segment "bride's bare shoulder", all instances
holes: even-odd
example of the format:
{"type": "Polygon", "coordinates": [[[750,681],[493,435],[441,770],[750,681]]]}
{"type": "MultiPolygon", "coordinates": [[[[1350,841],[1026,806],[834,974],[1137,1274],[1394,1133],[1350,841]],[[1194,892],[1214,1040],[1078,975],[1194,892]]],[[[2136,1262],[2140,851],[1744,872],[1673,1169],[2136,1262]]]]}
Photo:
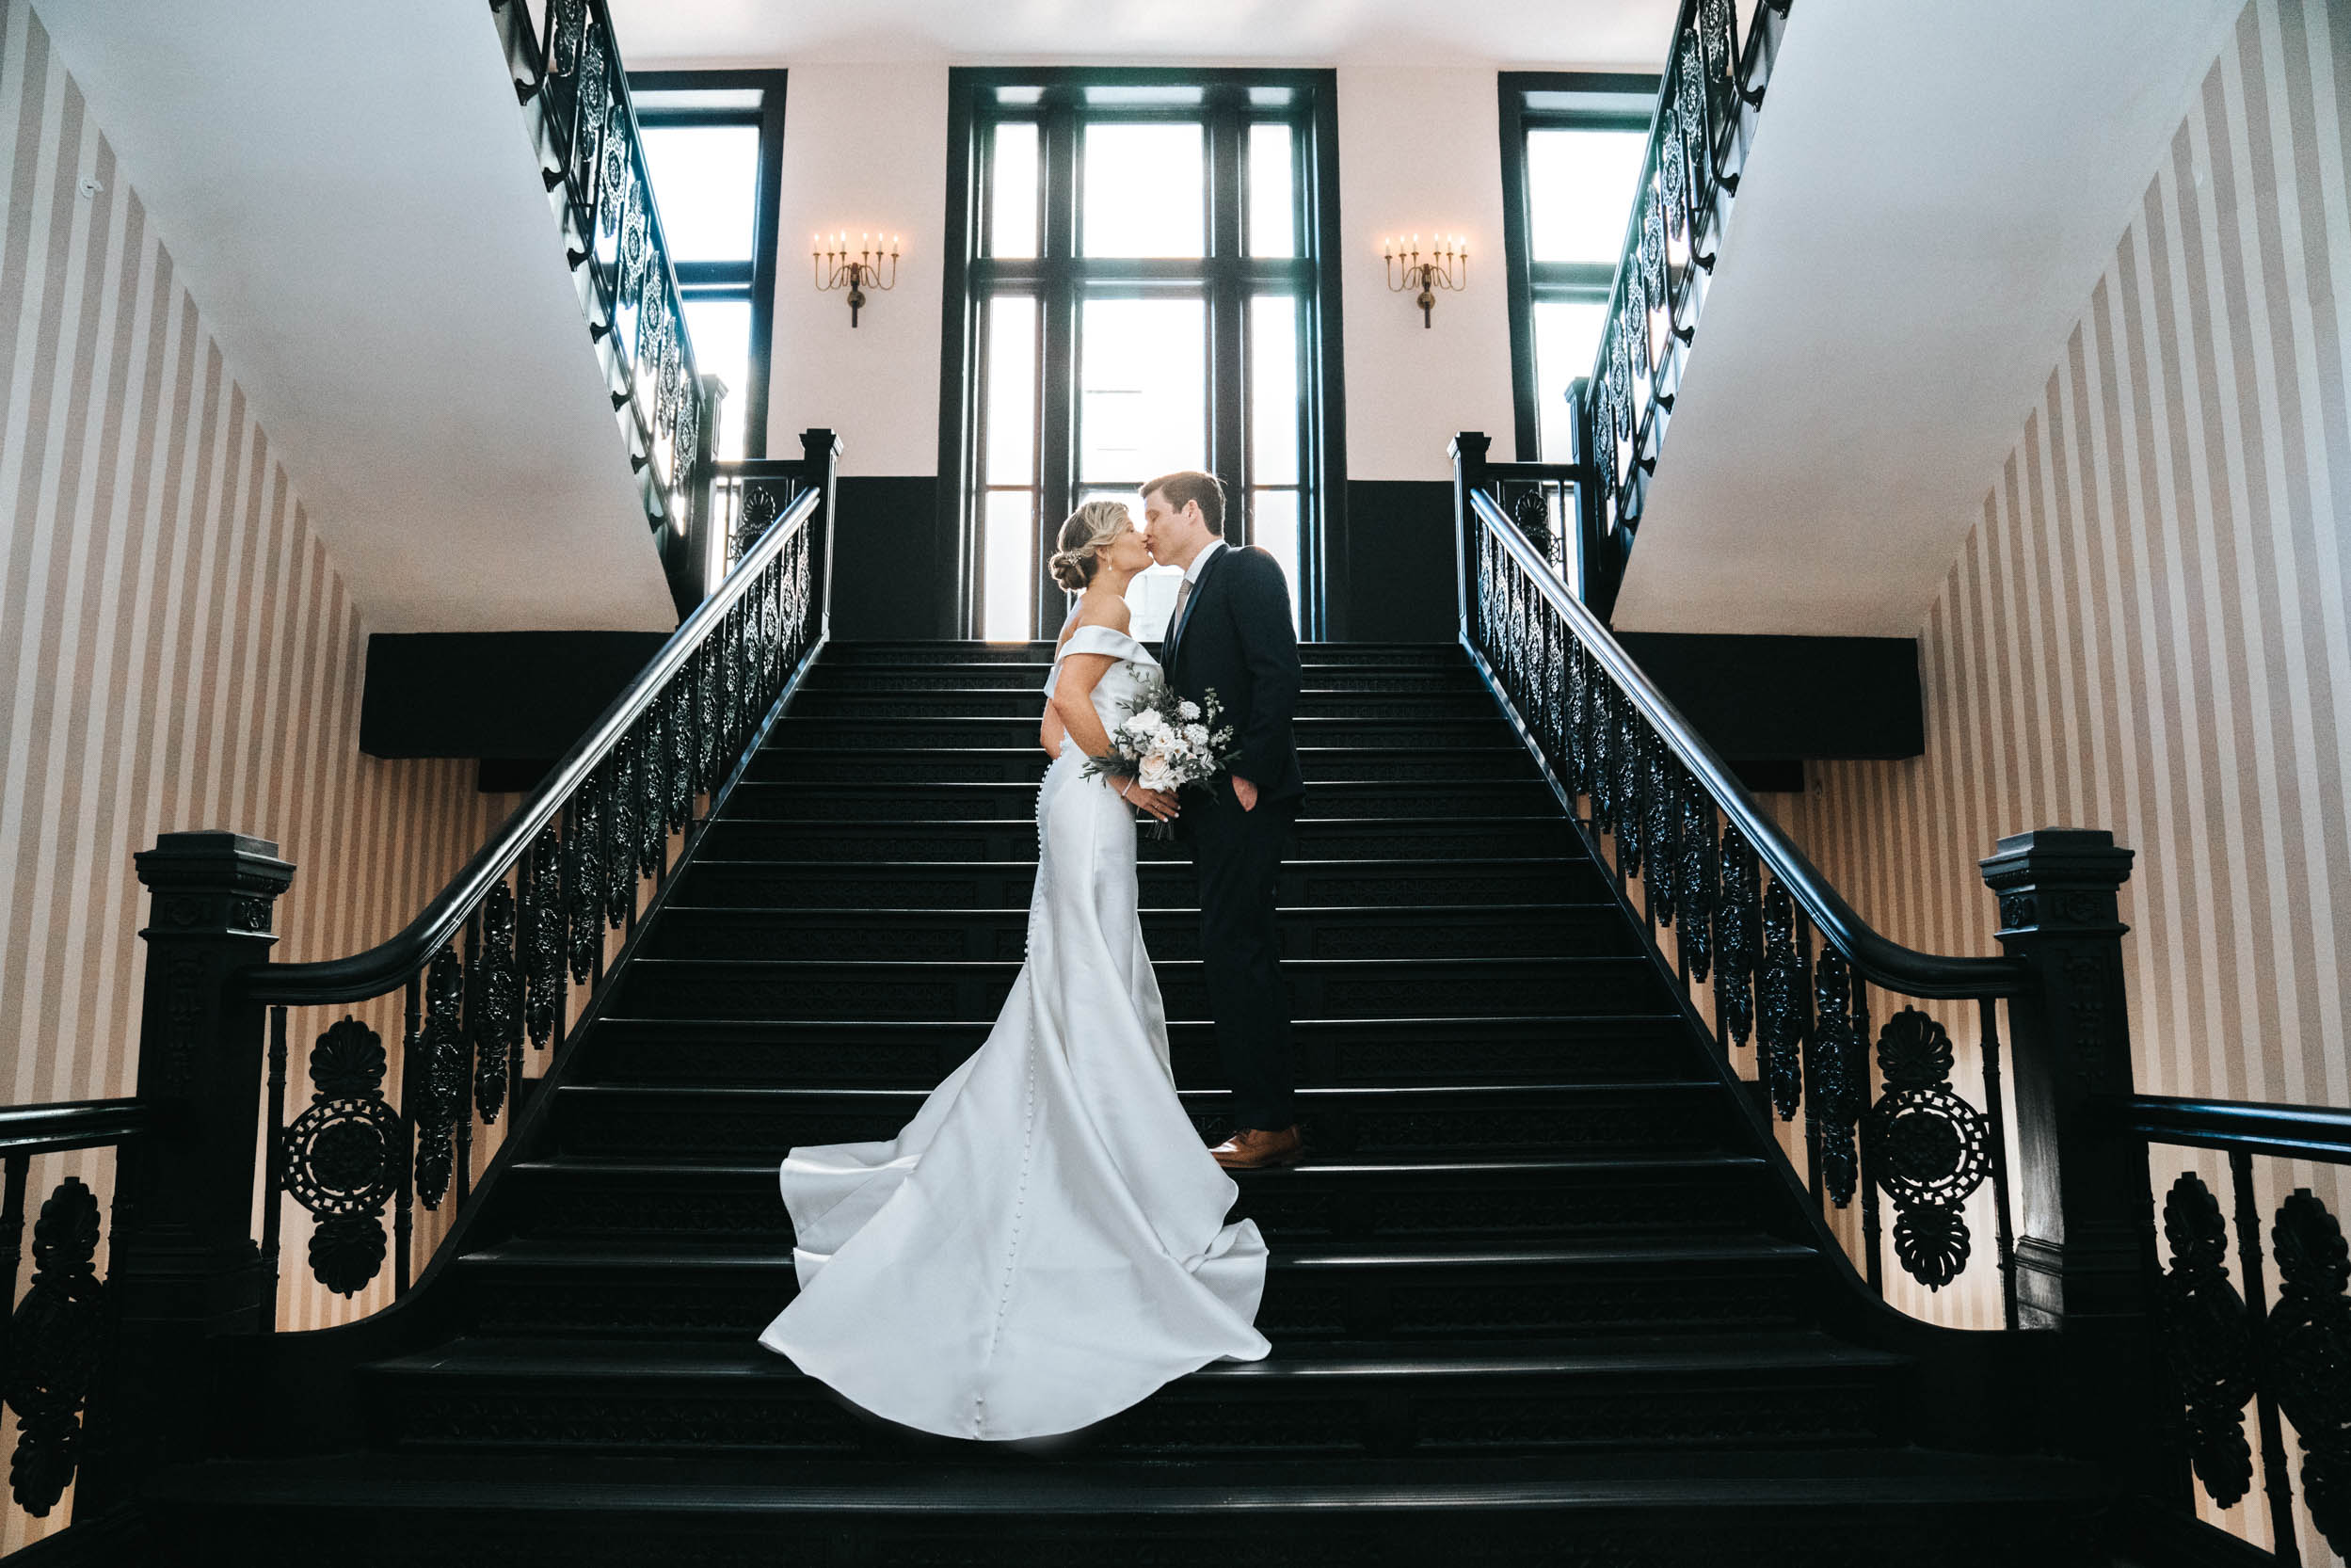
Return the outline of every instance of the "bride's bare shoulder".
{"type": "Polygon", "coordinates": [[[1131,610],[1123,596],[1088,594],[1081,597],[1069,628],[1064,634],[1064,638],[1079,626],[1102,626],[1121,633],[1128,632],[1131,623],[1131,610]]]}

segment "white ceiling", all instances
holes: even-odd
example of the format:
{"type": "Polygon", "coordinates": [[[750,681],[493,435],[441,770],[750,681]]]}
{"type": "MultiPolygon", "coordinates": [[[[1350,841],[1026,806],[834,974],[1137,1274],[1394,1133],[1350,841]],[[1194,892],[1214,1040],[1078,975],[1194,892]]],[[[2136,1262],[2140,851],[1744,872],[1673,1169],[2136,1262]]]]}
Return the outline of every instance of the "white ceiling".
{"type": "Polygon", "coordinates": [[[1991,487],[2244,0],[1804,0],[1794,8],[1616,613],[1626,629],[1913,635],[1991,487]]]}
{"type": "Polygon", "coordinates": [[[776,0],[609,0],[623,53],[633,69],[690,65],[1082,59],[1096,63],[1216,62],[1496,63],[1628,70],[1655,70],[1678,10],[1676,0],[1476,0],[1475,5],[1431,5],[1423,0],[856,0],[844,4],[782,4],[776,0]]]}
{"type": "Polygon", "coordinates": [[[404,0],[394,26],[376,8],[289,0],[39,0],[39,9],[287,471],[372,631],[667,629],[676,619],[487,6],[482,0],[404,0]]]}

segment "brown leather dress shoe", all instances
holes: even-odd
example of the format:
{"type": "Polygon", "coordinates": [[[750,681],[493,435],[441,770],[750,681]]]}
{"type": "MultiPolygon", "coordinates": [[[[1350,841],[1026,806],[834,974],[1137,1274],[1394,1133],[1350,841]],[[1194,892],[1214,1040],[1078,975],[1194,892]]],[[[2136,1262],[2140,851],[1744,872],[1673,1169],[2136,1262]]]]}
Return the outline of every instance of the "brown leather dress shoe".
{"type": "Polygon", "coordinates": [[[1302,1134],[1296,1125],[1284,1129],[1239,1129],[1224,1143],[1209,1150],[1220,1165],[1228,1170],[1251,1170],[1295,1165],[1304,1155],[1302,1134]]]}

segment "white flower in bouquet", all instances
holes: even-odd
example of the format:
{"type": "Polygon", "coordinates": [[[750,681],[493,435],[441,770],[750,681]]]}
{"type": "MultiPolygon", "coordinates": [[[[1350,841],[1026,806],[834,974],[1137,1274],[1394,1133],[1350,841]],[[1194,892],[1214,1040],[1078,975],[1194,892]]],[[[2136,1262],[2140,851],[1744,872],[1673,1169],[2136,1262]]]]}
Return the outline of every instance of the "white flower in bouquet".
{"type": "MultiPolygon", "coordinates": [[[[1220,727],[1221,705],[1213,689],[1205,693],[1203,703],[1176,697],[1161,676],[1151,680],[1128,705],[1128,716],[1110,729],[1110,753],[1088,760],[1083,772],[1089,777],[1111,774],[1133,777],[1143,788],[1169,792],[1204,782],[1224,770],[1233,748],[1234,731],[1230,726],[1220,727]]],[[[1169,824],[1155,822],[1154,833],[1165,838],[1169,824]]]]}

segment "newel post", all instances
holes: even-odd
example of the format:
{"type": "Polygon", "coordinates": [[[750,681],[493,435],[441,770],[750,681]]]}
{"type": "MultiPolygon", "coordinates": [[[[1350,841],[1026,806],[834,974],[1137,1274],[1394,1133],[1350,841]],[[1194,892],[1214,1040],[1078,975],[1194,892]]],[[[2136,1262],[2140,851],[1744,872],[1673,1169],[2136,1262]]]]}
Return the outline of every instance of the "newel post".
{"type": "Polygon", "coordinates": [[[2010,1001],[2019,1209],[2014,1269],[2020,1327],[2057,1330],[2063,1336],[2064,1408],[2078,1452],[2124,1462],[2158,1430],[2141,1226],[2148,1182],[2144,1146],[2116,1127],[2110,1103],[2134,1092],[2134,1070],[2126,1008],[2118,895],[2134,857],[2103,830],[2042,829],[2004,838],[1980,867],[1997,898],[2002,945],[2032,971],[2026,989],[2010,1001]]]}
{"type": "Polygon", "coordinates": [[[820,427],[805,430],[800,437],[809,482],[819,488],[821,494],[819,516],[812,520],[817,530],[814,538],[823,552],[820,559],[811,563],[815,570],[821,613],[816,630],[819,638],[830,637],[829,616],[835,564],[834,554],[838,469],[842,444],[834,430],[820,427]]]}
{"type": "Polygon", "coordinates": [[[265,960],[274,943],[274,903],[295,872],[269,840],[224,831],[166,833],[135,858],[138,877],[152,893],[136,1080],[136,1096],[163,1112],[157,1131],[124,1147],[119,1167],[109,1282],[119,1318],[119,1356],[102,1419],[109,1434],[101,1475],[91,1478],[104,1493],[160,1462],[203,1454],[215,1409],[218,1339],[258,1333],[269,1296],[264,1264],[251,1233],[264,1050],[264,1010],[232,984],[236,972],[265,960]]]}
{"type": "Polygon", "coordinates": [[[1491,438],[1480,432],[1463,431],[1458,434],[1447,446],[1454,469],[1453,497],[1457,577],[1457,607],[1461,633],[1466,638],[1472,627],[1472,603],[1475,553],[1474,518],[1470,493],[1486,486],[1491,438]]]}

